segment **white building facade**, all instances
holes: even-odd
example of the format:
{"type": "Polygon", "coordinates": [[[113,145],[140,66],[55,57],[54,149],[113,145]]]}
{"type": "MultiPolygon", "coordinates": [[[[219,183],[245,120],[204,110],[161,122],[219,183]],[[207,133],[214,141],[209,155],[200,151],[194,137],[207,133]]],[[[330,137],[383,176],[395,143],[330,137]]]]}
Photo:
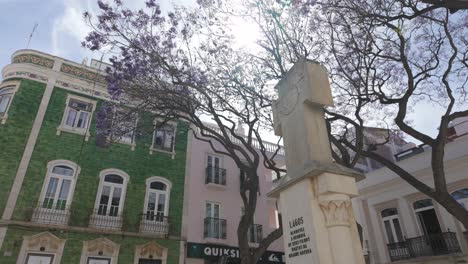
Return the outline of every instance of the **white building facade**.
{"type": "MultiPolygon", "coordinates": [[[[394,173],[385,167],[366,173],[366,179],[358,182],[359,196],[352,200],[357,221],[363,226],[364,243],[363,247],[369,263],[468,263],[468,234],[462,225],[439,204],[414,188],[394,173]]],[[[468,139],[466,126],[467,120],[459,120],[453,124],[448,142],[445,151],[445,172],[449,192],[462,204],[468,208],[468,139]]],[[[431,148],[419,146],[395,155],[395,159],[401,167],[429,186],[433,186],[431,163],[431,148]]]]}

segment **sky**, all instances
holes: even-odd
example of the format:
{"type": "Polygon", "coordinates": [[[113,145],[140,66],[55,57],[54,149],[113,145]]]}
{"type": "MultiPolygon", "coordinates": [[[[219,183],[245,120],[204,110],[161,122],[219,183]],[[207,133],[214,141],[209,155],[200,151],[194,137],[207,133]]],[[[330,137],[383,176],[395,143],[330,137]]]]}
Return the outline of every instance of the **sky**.
{"type": "MultiPolygon", "coordinates": [[[[0,34],[3,38],[0,42],[0,68],[2,68],[10,62],[10,58],[12,53],[18,50],[27,48],[28,40],[35,24],[39,24],[30,41],[29,48],[37,50],[74,61],[78,62],[82,62],[84,58],[96,58],[100,55],[94,54],[81,47],[81,42],[90,30],[83,19],[83,12],[88,11],[95,14],[97,10],[97,0],[0,0],[0,34]]],[[[163,9],[168,7],[173,2],[177,4],[193,4],[196,0],[176,0],[172,1],[160,1],[163,9]]],[[[132,8],[141,8],[144,4],[144,0],[123,1],[126,5],[132,8]]]]}
{"type": "MultiPolygon", "coordinates": [[[[97,13],[97,0],[0,0],[0,41],[0,69],[10,63],[11,55],[17,50],[27,48],[28,39],[36,22],[38,25],[29,44],[29,49],[34,49],[80,63],[86,58],[99,58],[99,54],[94,54],[80,46],[89,29],[83,19],[83,12],[97,13]]],[[[443,110],[431,103],[425,103],[418,106],[418,111],[410,116],[413,125],[432,136],[436,134],[438,119],[443,110]]],[[[238,33],[241,44],[248,45],[252,42],[256,32],[248,25],[240,25],[233,31],[238,33]]],[[[181,0],[165,1],[161,0],[162,10],[167,9],[171,3],[193,5],[196,0],[181,0]]],[[[144,0],[128,0],[123,3],[132,8],[141,8],[144,4],[144,0]]]]}

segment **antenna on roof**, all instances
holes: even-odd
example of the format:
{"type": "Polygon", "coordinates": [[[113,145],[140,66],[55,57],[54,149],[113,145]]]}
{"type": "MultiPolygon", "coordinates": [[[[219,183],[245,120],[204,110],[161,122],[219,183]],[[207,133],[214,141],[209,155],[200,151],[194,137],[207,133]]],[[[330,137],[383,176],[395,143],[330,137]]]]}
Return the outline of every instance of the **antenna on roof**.
{"type": "Polygon", "coordinates": [[[28,49],[32,38],[34,33],[36,30],[38,26],[38,25],[37,21],[34,25],[34,26],[30,35],[29,36],[29,37],[26,49],[28,49]]]}

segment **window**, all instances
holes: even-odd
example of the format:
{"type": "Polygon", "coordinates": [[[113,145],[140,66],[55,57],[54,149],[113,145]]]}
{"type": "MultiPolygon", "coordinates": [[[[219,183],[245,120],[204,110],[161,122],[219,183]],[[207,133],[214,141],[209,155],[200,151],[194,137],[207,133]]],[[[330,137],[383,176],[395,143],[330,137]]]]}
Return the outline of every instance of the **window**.
{"type": "Polygon", "coordinates": [[[164,217],[167,217],[168,213],[168,205],[170,189],[170,183],[165,180],[150,178],[153,179],[149,183],[149,185],[147,181],[147,189],[145,207],[145,211],[146,219],[149,220],[159,221],[163,221],[164,217]]]}
{"type": "Polygon", "coordinates": [[[6,123],[6,118],[8,117],[7,113],[15,92],[16,88],[12,86],[8,86],[6,87],[0,88],[0,119],[2,124],[6,123]]]}
{"type": "Polygon", "coordinates": [[[442,230],[438,220],[438,218],[431,199],[422,199],[424,200],[419,200],[413,203],[413,207],[417,218],[420,230],[421,235],[431,235],[438,234],[442,233],[442,230]]]}
{"type": "Polygon", "coordinates": [[[171,123],[162,124],[158,122],[157,121],[155,130],[153,136],[152,150],[167,152],[173,153],[174,151],[175,133],[175,124],[171,123]]]}
{"type": "MultiPolygon", "coordinates": [[[[461,205],[466,209],[468,209],[468,188],[464,188],[466,189],[461,189],[451,193],[452,197],[461,205]]],[[[461,226],[463,231],[466,231],[465,227],[462,224],[461,226]]],[[[465,236],[468,240],[468,236],[466,233],[465,236]]]]}
{"type": "Polygon", "coordinates": [[[112,140],[121,143],[125,144],[132,145],[132,149],[134,149],[135,143],[134,133],[136,128],[137,118],[136,114],[121,109],[116,111],[114,115],[112,127],[112,140]]]}
{"type": "Polygon", "coordinates": [[[252,243],[259,243],[263,238],[262,225],[256,224],[254,224],[249,227],[248,232],[249,242],[252,243]]]}
{"type": "Polygon", "coordinates": [[[57,135],[60,135],[60,132],[63,131],[80,134],[86,136],[85,140],[88,140],[89,136],[88,132],[93,112],[95,110],[95,106],[96,102],[88,99],[75,96],[69,95],[67,99],[66,106],[61,126],[58,127],[57,135]]]}
{"type": "Polygon", "coordinates": [[[121,208],[122,198],[122,194],[124,186],[124,181],[123,177],[115,174],[108,174],[104,176],[104,179],[99,197],[99,202],[97,212],[97,214],[101,215],[118,216],[121,208]]]}
{"type": "Polygon", "coordinates": [[[221,211],[221,205],[218,203],[210,202],[206,202],[205,214],[204,227],[204,237],[207,238],[226,239],[226,219],[220,219],[221,211]]]}
{"type": "Polygon", "coordinates": [[[87,264],[110,264],[112,259],[110,258],[94,257],[88,257],[87,262],[87,264]]]}
{"type": "Polygon", "coordinates": [[[381,210],[381,215],[386,235],[388,243],[389,244],[397,243],[398,242],[402,242],[404,239],[399,219],[398,214],[398,212],[396,208],[389,208],[382,211],[381,210]]]}
{"type": "Polygon", "coordinates": [[[27,255],[26,264],[34,264],[38,263],[43,264],[52,264],[54,259],[54,255],[52,254],[44,254],[30,253],[27,255]]]}
{"type": "Polygon", "coordinates": [[[34,209],[31,221],[49,224],[66,224],[68,220],[70,207],[78,173],[79,173],[79,167],[73,162],[65,160],[50,161],[47,167],[47,173],[42,188],[41,194],[39,198],[38,206],[34,209]]]}
{"type": "Polygon", "coordinates": [[[64,165],[57,165],[52,168],[52,171],[48,174],[45,195],[43,195],[42,203],[42,207],[50,209],[64,210],[69,203],[70,190],[71,184],[74,178],[74,169],[68,166],[64,165]]]}
{"type": "Polygon", "coordinates": [[[146,180],[146,189],[145,202],[142,223],[140,227],[141,231],[154,233],[167,234],[169,230],[168,214],[169,208],[169,203],[171,184],[169,181],[161,177],[152,177],[146,180]]]}
{"type": "Polygon", "coordinates": [[[221,168],[221,158],[217,156],[212,155],[208,155],[207,158],[206,176],[205,181],[206,184],[210,183],[215,184],[222,185],[226,185],[226,173],[225,169],[221,168]]]}
{"type": "Polygon", "coordinates": [[[5,87],[1,89],[0,90],[0,117],[3,117],[6,113],[10,104],[12,98],[15,90],[13,87],[5,87]]]}
{"type": "Polygon", "coordinates": [[[114,169],[105,169],[100,174],[100,180],[95,206],[95,211],[90,220],[90,225],[94,227],[114,229],[120,229],[122,222],[122,212],[123,210],[127,184],[129,180],[129,175],[120,170],[114,169]]]}

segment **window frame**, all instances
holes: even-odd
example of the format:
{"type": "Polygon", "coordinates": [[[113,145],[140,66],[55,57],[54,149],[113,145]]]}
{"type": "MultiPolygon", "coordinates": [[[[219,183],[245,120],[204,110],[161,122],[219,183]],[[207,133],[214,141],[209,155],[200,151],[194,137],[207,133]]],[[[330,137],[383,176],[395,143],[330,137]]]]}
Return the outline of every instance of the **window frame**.
{"type": "Polygon", "coordinates": [[[57,127],[57,131],[56,135],[59,136],[63,132],[71,133],[85,136],[85,141],[88,141],[90,136],[89,130],[92,123],[93,116],[96,109],[97,101],[83,97],[71,94],[68,94],[66,99],[65,106],[61,122],[59,126],[57,127]],[[71,100],[80,101],[84,103],[91,104],[92,108],[89,113],[89,117],[88,119],[86,128],[82,129],[82,128],[71,127],[65,124],[68,116],[69,110],[69,104],[71,100]]]}
{"type": "MultiPolygon", "coordinates": [[[[71,161],[67,160],[56,160],[50,161],[47,165],[47,170],[44,181],[42,187],[39,199],[39,203],[43,203],[44,201],[49,184],[52,177],[57,178],[63,183],[63,179],[70,179],[71,181],[66,201],[65,208],[70,208],[73,199],[74,191],[78,177],[80,173],[80,167],[75,163],[71,161]],[[63,175],[52,173],[53,169],[58,166],[65,166],[70,167],[73,171],[73,175],[69,177],[63,175]]],[[[56,203],[58,202],[54,198],[54,206],[51,208],[47,208],[41,207],[41,210],[60,211],[65,211],[63,210],[55,209],[56,203]]],[[[60,190],[57,188],[55,196],[59,194],[60,190]]]]}
{"type": "Polygon", "coordinates": [[[204,171],[203,175],[205,175],[205,180],[204,178],[205,185],[214,185],[223,189],[225,189],[227,185],[227,177],[228,176],[224,175],[224,185],[223,183],[223,179],[222,170],[225,170],[224,165],[224,160],[223,155],[216,154],[209,152],[205,154],[205,162],[204,171]],[[206,175],[208,167],[209,167],[209,157],[212,157],[212,163],[213,161],[214,163],[214,159],[218,159],[219,163],[218,167],[219,171],[218,182],[215,181],[216,167],[213,163],[212,166],[213,164],[211,171],[211,178],[209,182],[207,182],[206,175]]]}
{"type": "MultiPolygon", "coordinates": [[[[116,143],[127,145],[131,146],[131,150],[134,151],[136,146],[136,130],[139,119],[137,113],[133,113],[134,115],[133,129],[131,138],[130,142],[127,142],[120,139],[120,138],[115,140],[116,143]]],[[[113,114],[111,129],[111,136],[108,137],[112,137],[112,129],[114,128],[115,124],[115,118],[121,113],[128,114],[125,112],[130,110],[123,108],[113,108],[112,112],[113,114]]]]}
{"type": "Polygon", "coordinates": [[[388,207],[381,210],[380,211],[379,217],[382,224],[384,236],[386,238],[387,244],[392,244],[402,242],[405,240],[405,236],[403,231],[402,222],[400,219],[398,209],[397,207],[388,207]],[[388,236],[387,231],[385,225],[385,221],[389,221],[391,230],[392,231],[392,235],[395,241],[392,242],[388,236]],[[398,235],[393,221],[396,218],[400,227],[401,236],[402,240],[401,241],[398,239],[398,235]],[[384,217],[382,216],[382,212],[389,209],[394,209],[396,210],[396,214],[384,217]]]}
{"type": "MultiPolygon", "coordinates": [[[[454,196],[454,193],[464,190],[468,190],[468,187],[461,187],[463,188],[458,188],[450,192],[450,195],[461,205],[466,209],[464,210],[468,210],[468,197],[465,197],[458,199],[454,196]]],[[[460,227],[462,232],[466,232],[467,231],[463,224],[457,219],[454,217],[453,217],[460,227]]]]}
{"type": "Polygon", "coordinates": [[[173,121],[169,121],[164,125],[169,125],[173,126],[174,130],[174,135],[172,147],[172,151],[169,151],[157,148],[154,147],[155,142],[155,138],[157,130],[157,126],[158,122],[163,122],[163,120],[159,119],[155,119],[154,122],[154,129],[152,135],[152,142],[150,148],[150,154],[153,154],[153,152],[159,152],[169,154],[171,155],[172,159],[174,159],[176,154],[175,149],[176,142],[177,136],[176,138],[177,132],[177,122],[173,121]]]}
{"type": "MultiPolygon", "coordinates": [[[[99,177],[99,184],[97,189],[93,214],[96,216],[99,209],[100,203],[100,199],[103,191],[104,185],[109,186],[112,188],[118,187],[117,186],[122,187],[122,191],[119,203],[119,208],[117,216],[113,216],[109,215],[110,209],[106,209],[106,215],[98,215],[104,218],[108,217],[112,219],[121,217],[124,207],[126,192],[129,180],[129,175],[123,171],[118,169],[105,169],[100,172],[99,177]],[[117,184],[103,181],[106,178],[104,177],[111,174],[115,174],[123,178],[123,184],[117,184]]],[[[110,203],[113,197],[109,196],[109,201],[110,203]]]]}
{"type": "MultiPolygon", "coordinates": [[[[163,177],[157,176],[152,176],[154,177],[147,178],[146,181],[145,199],[144,201],[143,214],[147,214],[148,208],[148,203],[149,195],[151,190],[159,194],[166,194],[165,206],[164,211],[164,217],[168,217],[169,215],[170,195],[172,187],[172,183],[170,181],[163,177]],[[165,184],[166,185],[166,189],[165,191],[153,189],[150,188],[152,182],[160,182],[165,184]]],[[[150,221],[155,221],[153,220],[147,220],[150,221]]],[[[157,203],[156,206],[157,208],[157,203]]]]}
{"type": "Polygon", "coordinates": [[[0,85],[0,91],[4,89],[12,89],[12,92],[7,94],[11,94],[10,99],[3,115],[1,116],[0,117],[0,125],[6,124],[6,122],[8,118],[8,113],[9,111],[17,91],[18,91],[19,86],[20,82],[13,81],[8,81],[1,84],[0,85]]]}

